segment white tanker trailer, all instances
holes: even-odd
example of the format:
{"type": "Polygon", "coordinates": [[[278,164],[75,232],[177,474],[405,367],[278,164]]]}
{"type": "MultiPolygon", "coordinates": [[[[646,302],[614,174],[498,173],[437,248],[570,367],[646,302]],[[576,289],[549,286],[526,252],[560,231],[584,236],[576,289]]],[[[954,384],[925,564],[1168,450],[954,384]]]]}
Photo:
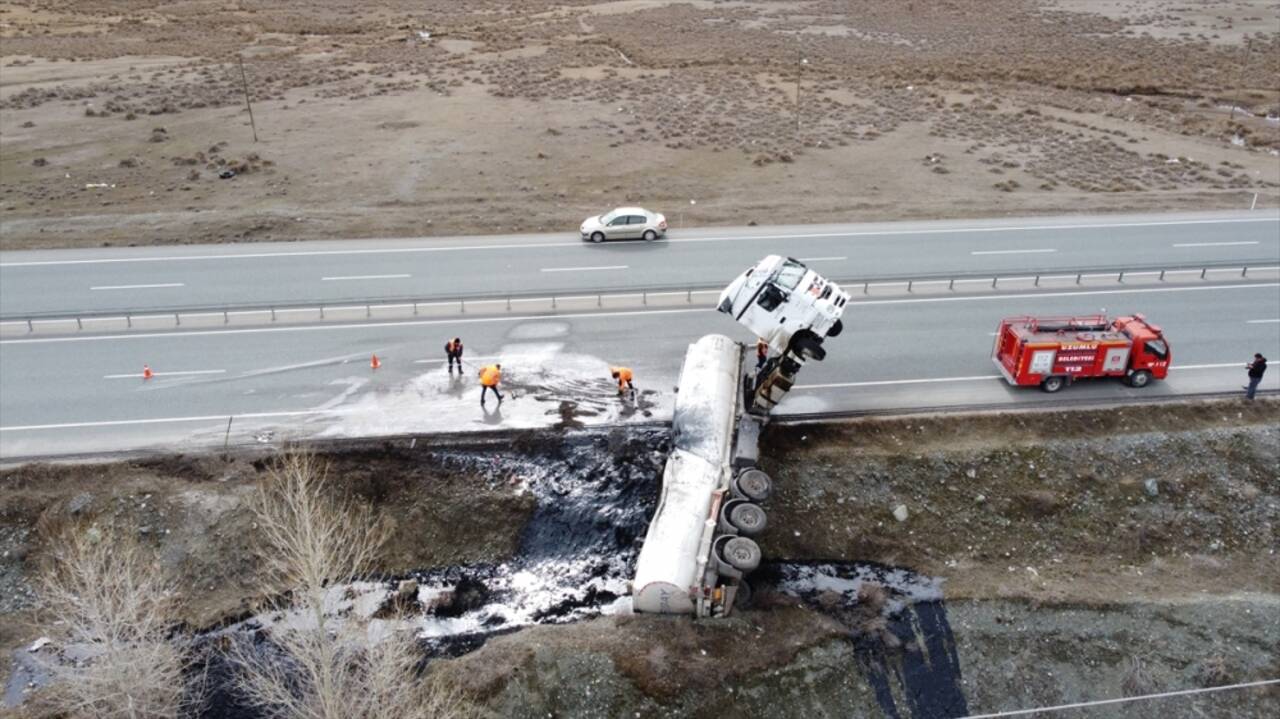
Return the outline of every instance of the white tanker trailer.
{"type": "Polygon", "coordinates": [[[690,345],[682,367],[673,415],[673,449],[664,469],[662,494],[641,548],[632,585],[633,610],[654,613],[692,613],[699,617],[722,616],[749,597],[750,589],[743,578],[761,562],[762,552],[753,538],[763,532],[768,521],[761,505],[771,493],[771,478],[756,467],[758,437],[771,409],[791,387],[796,373],[807,359],[823,359],[822,339],[840,333],[842,313],[849,295],[793,259],[769,256],[739,277],[722,293],[718,310],[730,314],[779,352],[760,367],[747,370],[747,347],[722,335],[707,335],[690,345]]]}

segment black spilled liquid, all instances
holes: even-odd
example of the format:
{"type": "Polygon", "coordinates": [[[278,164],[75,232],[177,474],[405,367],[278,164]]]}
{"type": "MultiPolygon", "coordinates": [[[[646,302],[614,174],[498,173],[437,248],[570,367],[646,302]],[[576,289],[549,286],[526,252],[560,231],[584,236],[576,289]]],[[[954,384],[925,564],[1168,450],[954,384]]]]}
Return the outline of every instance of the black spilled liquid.
{"type": "MultiPolygon", "coordinates": [[[[512,560],[497,564],[475,564],[425,570],[411,575],[422,589],[418,597],[438,593],[429,610],[419,610],[425,658],[454,657],[479,649],[489,638],[535,624],[565,623],[609,613],[622,607],[642,539],[659,497],[662,469],[670,448],[669,433],[662,429],[634,427],[528,433],[503,446],[424,451],[423,460],[432,466],[472,472],[499,486],[519,476],[521,488],[537,500],[512,560]]],[[[903,569],[864,563],[768,563],[751,577],[756,589],[791,595],[816,611],[828,612],[846,623],[857,661],[849,670],[858,672],[874,687],[885,715],[929,719],[966,715],[957,658],[938,580],[903,569]]],[[[209,673],[214,696],[203,716],[213,718],[256,716],[227,688],[228,675],[215,657],[209,673]]],[[[251,632],[259,642],[270,640],[250,622],[230,631],[251,632]]]]}

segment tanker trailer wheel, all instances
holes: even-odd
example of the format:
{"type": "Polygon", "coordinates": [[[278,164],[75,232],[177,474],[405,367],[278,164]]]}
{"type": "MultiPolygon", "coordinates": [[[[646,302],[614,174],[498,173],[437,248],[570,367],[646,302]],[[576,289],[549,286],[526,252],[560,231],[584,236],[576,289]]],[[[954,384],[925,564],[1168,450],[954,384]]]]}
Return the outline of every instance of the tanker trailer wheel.
{"type": "Polygon", "coordinates": [[[744,579],[738,581],[737,588],[733,605],[734,609],[741,610],[750,608],[753,597],[753,590],[749,582],[744,579]]]}
{"type": "Polygon", "coordinates": [[[836,320],[829,331],[827,333],[827,337],[836,337],[840,335],[843,329],[843,325],[842,320],[836,320]]]}
{"type": "Polygon", "coordinates": [[[741,500],[727,504],[725,509],[727,522],[744,536],[756,536],[763,532],[767,525],[767,514],[757,505],[746,501],[741,500]]]}
{"type": "Polygon", "coordinates": [[[746,573],[752,571],[758,567],[763,555],[757,543],[747,537],[734,537],[723,544],[720,550],[721,558],[728,564],[739,571],[746,573]]]}
{"type": "Polygon", "coordinates": [[[1128,384],[1135,388],[1142,388],[1148,385],[1151,379],[1151,372],[1144,370],[1138,370],[1128,377],[1128,384]]]}
{"type": "Polygon", "coordinates": [[[771,494],[771,478],[762,470],[750,468],[737,475],[733,483],[733,488],[737,494],[753,502],[762,503],[768,499],[771,494]]]}
{"type": "Polygon", "coordinates": [[[1043,391],[1050,393],[1056,393],[1065,387],[1066,383],[1065,377],[1059,376],[1050,376],[1043,381],[1042,386],[1043,391]]]}

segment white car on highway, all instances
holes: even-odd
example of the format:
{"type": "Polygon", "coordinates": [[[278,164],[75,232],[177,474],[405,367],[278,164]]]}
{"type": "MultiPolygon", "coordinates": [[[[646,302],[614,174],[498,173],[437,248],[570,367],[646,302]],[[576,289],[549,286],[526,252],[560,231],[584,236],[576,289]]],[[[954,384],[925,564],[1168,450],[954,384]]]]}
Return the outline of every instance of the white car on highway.
{"type": "Polygon", "coordinates": [[[665,236],[668,224],[664,215],[636,207],[619,207],[605,214],[587,218],[580,227],[581,239],[602,242],[608,239],[641,239],[652,241],[665,236]]]}

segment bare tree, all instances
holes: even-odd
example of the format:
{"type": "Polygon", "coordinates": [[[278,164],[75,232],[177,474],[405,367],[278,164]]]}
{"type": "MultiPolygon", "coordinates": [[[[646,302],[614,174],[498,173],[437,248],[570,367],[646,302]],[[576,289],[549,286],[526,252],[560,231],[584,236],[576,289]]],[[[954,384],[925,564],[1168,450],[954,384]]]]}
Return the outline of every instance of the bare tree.
{"type": "Polygon", "coordinates": [[[387,535],[386,524],[376,520],[369,508],[330,488],[328,465],[311,455],[293,452],[279,459],[262,486],[254,512],[265,539],[261,554],[277,590],[290,592],[292,620],[273,625],[267,644],[235,643],[229,658],[238,671],[238,685],[247,698],[270,715],[284,719],[371,719],[388,716],[448,719],[469,715],[470,708],[456,692],[425,679],[418,670],[421,656],[406,622],[387,621],[374,624],[354,616],[334,617],[333,597],[338,585],[367,575],[387,535]]]}
{"type": "Polygon", "coordinates": [[[170,636],[175,623],[176,586],[158,563],[131,538],[105,537],[96,527],[87,530],[72,527],[55,540],[52,563],[41,579],[41,597],[53,623],[64,632],[58,651],[49,653],[43,663],[53,681],[38,694],[38,703],[61,715],[131,719],[146,717],[177,717],[183,708],[188,660],[182,646],[170,636]]]}

